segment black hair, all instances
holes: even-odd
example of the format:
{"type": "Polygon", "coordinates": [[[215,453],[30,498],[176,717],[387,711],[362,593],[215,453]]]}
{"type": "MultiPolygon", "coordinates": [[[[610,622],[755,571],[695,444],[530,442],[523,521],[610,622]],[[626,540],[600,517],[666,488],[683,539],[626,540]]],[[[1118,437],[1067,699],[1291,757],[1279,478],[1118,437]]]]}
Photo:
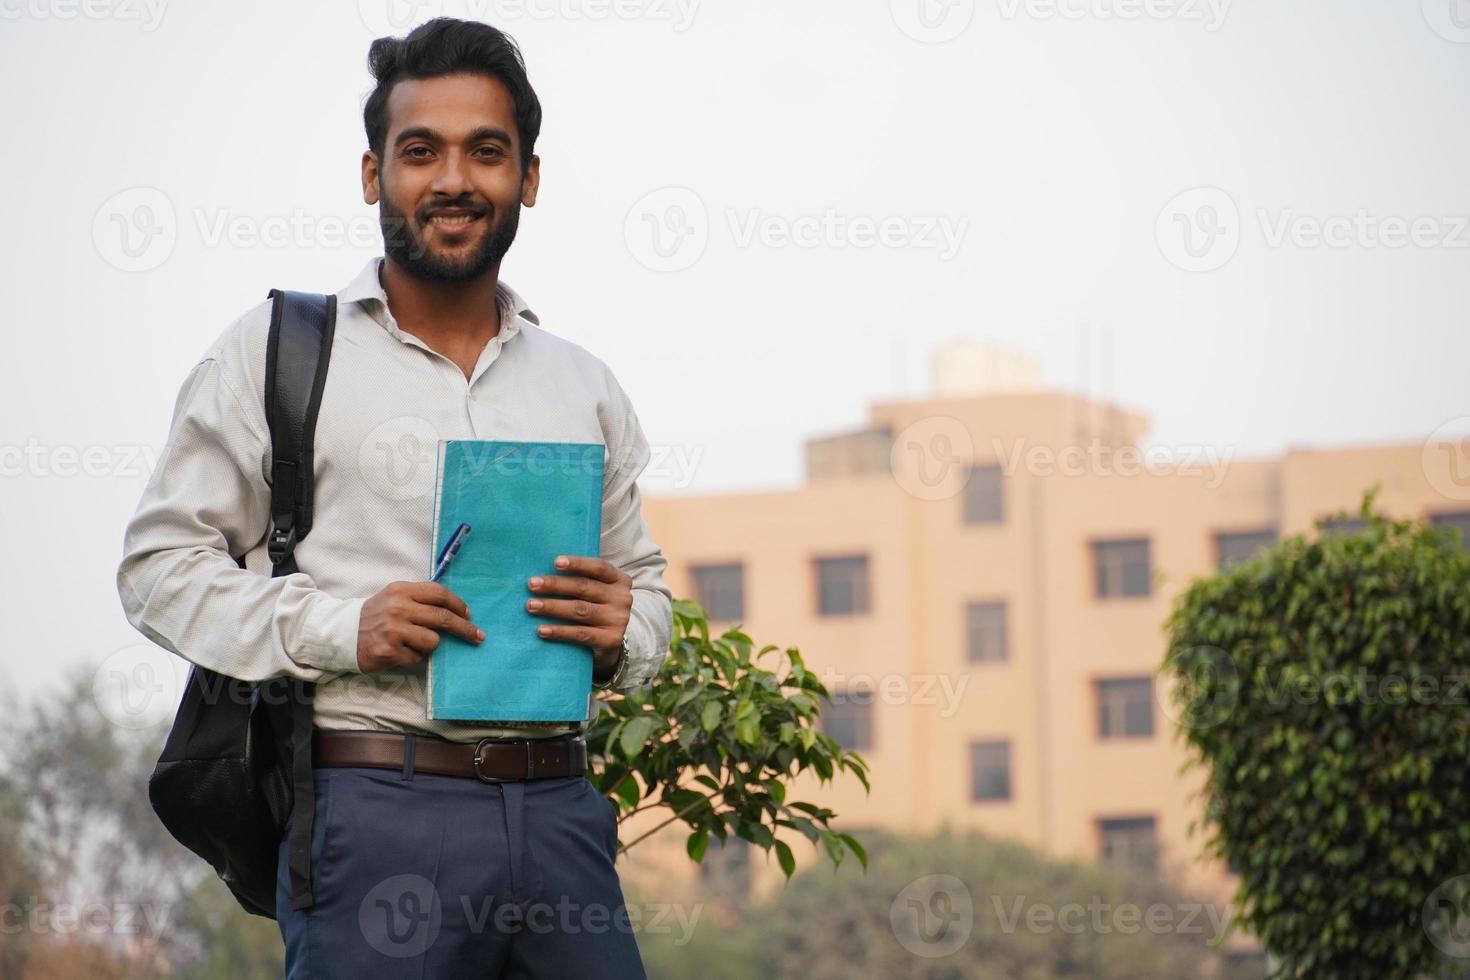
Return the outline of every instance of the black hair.
{"type": "Polygon", "coordinates": [[[364,125],[369,146],[381,159],[387,130],[387,101],[393,85],[402,80],[430,78],[459,73],[479,74],[498,79],[508,90],[513,100],[523,173],[528,168],[542,121],[541,105],[529,81],[520,49],[509,35],[485,23],[442,17],[427,21],[402,38],[386,37],[373,40],[368,53],[368,66],[377,83],[364,104],[364,125]]]}

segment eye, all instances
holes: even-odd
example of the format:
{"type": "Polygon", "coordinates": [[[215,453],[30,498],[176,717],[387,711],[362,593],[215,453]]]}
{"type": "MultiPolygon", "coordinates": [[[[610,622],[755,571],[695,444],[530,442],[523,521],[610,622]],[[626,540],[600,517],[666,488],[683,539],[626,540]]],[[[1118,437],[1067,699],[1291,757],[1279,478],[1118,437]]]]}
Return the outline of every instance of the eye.
{"type": "Polygon", "coordinates": [[[504,152],[500,147],[493,145],[485,145],[476,149],[476,155],[484,158],[497,159],[503,156],[504,152]]]}
{"type": "Polygon", "coordinates": [[[432,154],[428,146],[420,145],[410,147],[405,150],[403,155],[407,158],[416,159],[423,159],[432,154]]]}

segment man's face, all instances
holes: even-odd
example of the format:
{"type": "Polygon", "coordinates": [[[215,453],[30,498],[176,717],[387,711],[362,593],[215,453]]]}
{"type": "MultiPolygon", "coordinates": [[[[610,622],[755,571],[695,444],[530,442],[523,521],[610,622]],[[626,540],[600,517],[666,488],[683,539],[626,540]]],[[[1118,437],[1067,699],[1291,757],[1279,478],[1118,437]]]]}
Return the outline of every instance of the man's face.
{"type": "Polygon", "coordinates": [[[476,278],[499,263],[515,237],[521,205],[534,206],[539,180],[539,159],[533,156],[524,175],[520,165],[520,146],[512,98],[501,81],[481,75],[459,74],[400,82],[394,85],[386,104],[387,127],[381,159],[370,150],[362,158],[364,202],[379,205],[386,255],[412,274],[428,280],[456,282],[476,278]]]}

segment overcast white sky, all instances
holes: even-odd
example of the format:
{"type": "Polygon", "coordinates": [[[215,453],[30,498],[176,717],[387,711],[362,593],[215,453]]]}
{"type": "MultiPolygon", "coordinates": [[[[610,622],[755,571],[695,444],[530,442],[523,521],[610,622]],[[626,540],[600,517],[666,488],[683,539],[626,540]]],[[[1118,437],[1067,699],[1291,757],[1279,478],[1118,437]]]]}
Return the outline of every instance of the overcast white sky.
{"type": "Polygon", "coordinates": [[[4,561],[0,576],[7,635],[0,667],[25,687],[139,641],[121,614],[112,581],[122,537],[183,376],[214,337],[272,286],[329,291],[344,285],[377,249],[375,215],[358,194],[365,50],[373,37],[436,12],[483,17],[519,38],[544,107],[542,192],[503,271],[552,329],[607,360],[633,399],[650,441],[698,463],[644,479],[646,492],[780,487],[799,480],[801,439],[860,424],[868,401],[925,391],[932,349],[948,338],[988,339],[1038,356],[1049,384],[1078,386],[1080,325],[1113,327],[1112,395],[1153,417],[1153,444],[1260,455],[1288,447],[1418,439],[1470,410],[1470,274],[1470,5],[1460,0],[1285,2],[1242,0],[452,0],[419,4],[190,3],[144,0],[0,0],[1,171],[11,232],[1,238],[0,451],[4,561]],[[91,450],[91,476],[67,454],[91,450]]]}

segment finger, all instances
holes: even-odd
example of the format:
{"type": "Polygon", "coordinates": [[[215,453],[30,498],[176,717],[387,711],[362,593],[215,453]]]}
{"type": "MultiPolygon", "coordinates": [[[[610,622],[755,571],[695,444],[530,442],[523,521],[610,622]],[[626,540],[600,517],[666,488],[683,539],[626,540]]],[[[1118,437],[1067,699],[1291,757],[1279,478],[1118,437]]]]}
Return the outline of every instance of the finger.
{"type": "Polygon", "coordinates": [[[417,602],[442,607],[465,619],[470,618],[470,612],[465,602],[442,583],[424,581],[418,582],[406,583],[405,595],[417,602]]]}
{"type": "Polygon", "coordinates": [[[429,629],[451,633],[473,643],[479,643],[483,638],[484,632],[467,619],[442,606],[417,603],[409,607],[406,617],[409,622],[429,629]]]}
{"type": "Polygon", "coordinates": [[[609,584],[618,582],[623,574],[617,566],[606,560],[599,557],[567,555],[557,556],[554,563],[557,571],[575,575],[583,575],[609,584]]]}
{"type": "Polygon", "coordinates": [[[552,617],[592,625],[611,625],[615,623],[616,611],[613,607],[580,599],[571,599],[533,598],[527,602],[527,610],[534,615],[552,617]]]}
{"type": "Polygon", "coordinates": [[[615,586],[590,578],[579,576],[534,576],[527,580],[527,586],[531,591],[543,596],[561,596],[601,603],[612,602],[620,590],[615,586]]]}
{"type": "Polygon", "coordinates": [[[590,648],[607,647],[619,641],[610,636],[610,631],[603,630],[583,625],[567,625],[547,624],[538,627],[538,635],[543,639],[560,642],[576,643],[590,648]]]}
{"type": "Polygon", "coordinates": [[[400,646],[420,657],[432,653],[442,640],[438,633],[429,628],[409,623],[401,627],[401,632],[397,639],[400,646]]]}

